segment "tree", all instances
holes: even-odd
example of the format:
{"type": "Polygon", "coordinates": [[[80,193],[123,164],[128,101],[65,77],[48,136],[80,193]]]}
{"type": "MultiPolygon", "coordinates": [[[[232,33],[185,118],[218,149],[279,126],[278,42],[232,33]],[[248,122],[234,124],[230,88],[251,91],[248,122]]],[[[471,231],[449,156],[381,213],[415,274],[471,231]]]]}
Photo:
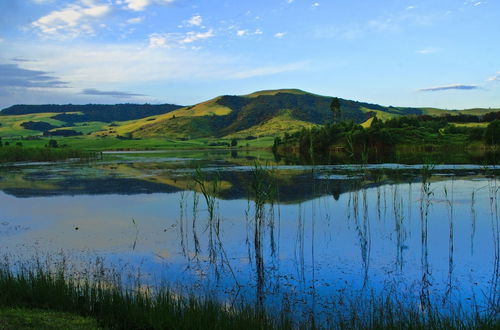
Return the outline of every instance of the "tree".
{"type": "Polygon", "coordinates": [[[238,143],[237,139],[232,139],[231,144],[232,148],[233,147],[237,146],[238,143]]]}
{"type": "Polygon", "coordinates": [[[500,144],[500,120],[493,120],[487,127],[484,134],[485,140],[487,144],[496,145],[496,144],[500,144]]]}
{"type": "Polygon", "coordinates": [[[51,139],[50,141],[49,139],[48,146],[50,148],[56,148],[58,147],[58,143],[57,140],[51,139]]]}
{"type": "Polygon", "coordinates": [[[334,123],[337,123],[341,121],[341,108],[340,101],[336,96],[334,99],[333,97],[331,104],[330,103],[330,108],[333,114],[333,119],[334,123]]]}

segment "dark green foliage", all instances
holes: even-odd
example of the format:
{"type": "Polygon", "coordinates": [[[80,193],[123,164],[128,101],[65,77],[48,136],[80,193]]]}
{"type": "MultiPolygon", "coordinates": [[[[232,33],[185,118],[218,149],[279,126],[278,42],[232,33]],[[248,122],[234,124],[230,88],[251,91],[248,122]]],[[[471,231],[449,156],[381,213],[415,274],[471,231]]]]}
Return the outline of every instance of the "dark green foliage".
{"type": "Polygon", "coordinates": [[[167,113],[182,107],[177,105],[168,104],[158,105],[142,104],[144,105],[130,104],[104,105],[95,104],[81,105],[75,105],[69,104],[67,105],[14,105],[1,111],[0,115],[17,115],[37,113],[61,113],[53,117],[54,118],[69,123],[73,123],[91,121],[96,121],[107,122],[132,120],[167,113]],[[67,114],[67,112],[80,112],[83,114],[67,114]]]}
{"type": "Polygon", "coordinates": [[[493,120],[487,127],[484,133],[485,142],[491,145],[495,145],[500,144],[500,120],[493,120]]]}
{"type": "Polygon", "coordinates": [[[427,116],[404,116],[391,119],[383,122],[374,117],[370,128],[364,128],[351,121],[345,121],[339,124],[327,125],[310,129],[305,129],[298,133],[286,135],[281,139],[275,139],[273,150],[277,153],[297,146],[299,154],[303,157],[307,157],[311,155],[327,156],[331,153],[339,150],[347,153],[354,158],[359,158],[364,153],[371,155],[378,155],[392,153],[395,145],[405,145],[418,147],[433,146],[459,146],[464,147],[468,142],[483,140],[483,135],[488,143],[500,143],[500,121],[495,121],[490,124],[486,135],[484,127],[457,127],[445,121],[451,116],[439,117],[431,119],[427,116]]]}
{"type": "Polygon", "coordinates": [[[43,135],[46,136],[60,136],[65,137],[78,136],[83,134],[74,130],[66,129],[61,129],[59,130],[44,132],[43,135]]]}
{"type": "Polygon", "coordinates": [[[236,139],[232,139],[231,142],[231,146],[233,147],[237,146],[238,142],[238,140],[236,139]]]}
{"type": "Polygon", "coordinates": [[[50,139],[47,146],[50,148],[56,148],[58,147],[58,143],[57,140],[51,139],[50,139]]]}
{"type": "Polygon", "coordinates": [[[495,120],[500,120],[500,112],[496,111],[498,112],[490,112],[482,116],[482,121],[485,122],[491,122],[495,120]]]}
{"type": "Polygon", "coordinates": [[[336,96],[334,99],[333,97],[331,104],[330,103],[330,108],[332,112],[334,120],[334,123],[337,123],[341,121],[341,105],[339,100],[336,96]]]}
{"type": "Polygon", "coordinates": [[[24,122],[20,125],[26,129],[44,132],[58,127],[45,122],[41,122],[27,121],[29,122],[24,122]]]}
{"type": "Polygon", "coordinates": [[[0,162],[34,161],[51,161],[68,159],[72,158],[81,159],[91,159],[96,158],[96,154],[92,152],[86,152],[88,151],[70,149],[60,148],[25,148],[19,145],[13,146],[8,146],[6,141],[6,146],[0,149],[0,162]]]}

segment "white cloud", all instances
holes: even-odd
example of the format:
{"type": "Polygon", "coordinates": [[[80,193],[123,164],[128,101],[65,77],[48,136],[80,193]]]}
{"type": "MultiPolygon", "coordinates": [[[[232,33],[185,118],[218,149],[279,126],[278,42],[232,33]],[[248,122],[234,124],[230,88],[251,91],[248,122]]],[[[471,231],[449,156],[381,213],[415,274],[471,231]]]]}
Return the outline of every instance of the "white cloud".
{"type": "Polygon", "coordinates": [[[239,37],[255,35],[262,35],[263,33],[263,31],[261,29],[257,28],[257,29],[253,31],[249,31],[248,29],[244,29],[238,30],[236,31],[236,35],[239,37]]]}
{"type": "Polygon", "coordinates": [[[127,3],[127,8],[134,11],[141,11],[151,4],[151,1],[149,0],[125,0],[125,3],[127,3]]]}
{"type": "Polygon", "coordinates": [[[287,0],[287,4],[288,3],[290,4],[294,2],[294,0],[287,0]]]}
{"type": "Polygon", "coordinates": [[[314,7],[319,7],[320,5],[320,3],[316,2],[311,5],[314,7]]]}
{"type": "Polygon", "coordinates": [[[253,77],[273,75],[286,72],[302,70],[306,67],[306,62],[300,62],[298,63],[294,63],[282,65],[271,66],[261,67],[250,69],[237,71],[230,75],[231,78],[242,79],[253,78],[253,77]]]}
{"type": "MultiPolygon", "coordinates": [[[[147,7],[154,3],[163,4],[169,4],[174,2],[176,0],[122,0],[127,4],[126,8],[130,10],[137,11],[142,11],[147,7]]],[[[122,1],[118,2],[122,4],[122,1]]]]}
{"type": "Polygon", "coordinates": [[[141,22],[145,18],[143,17],[134,17],[136,18],[131,18],[126,21],[129,24],[137,24],[141,22]]]}
{"type": "Polygon", "coordinates": [[[286,34],[286,32],[279,32],[273,35],[275,36],[273,37],[278,38],[283,38],[286,34]]]}
{"type": "Polygon", "coordinates": [[[80,91],[91,86],[96,89],[108,90],[112,89],[121,90],[126,90],[130,88],[123,85],[124,81],[136,84],[147,82],[174,81],[180,81],[196,79],[211,81],[215,78],[219,80],[242,79],[276,74],[304,69],[307,63],[281,63],[277,65],[254,65],[239,58],[235,58],[222,54],[218,54],[182,48],[161,47],[153,48],[137,44],[108,44],[97,47],[91,44],[69,47],[62,45],[47,43],[27,46],[23,44],[11,48],[6,55],[12,57],[11,52],[20,57],[36,57],[36,62],[24,63],[26,69],[47,72],[70,85],[69,90],[80,91]]]}
{"type": "Polygon", "coordinates": [[[476,7],[478,6],[487,4],[487,2],[485,1],[470,0],[466,0],[464,4],[466,5],[470,5],[476,7]]]}
{"type": "Polygon", "coordinates": [[[210,38],[214,36],[213,29],[211,29],[205,32],[188,32],[182,40],[180,40],[180,43],[186,44],[187,43],[191,43],[196,41],[199,40],[210,38]]]}
{"type": "Polygon", "coordinates": [[[165,47],[169,46],[168,35],[164,35],[156,33],[149,35],[149,47],[152,48],[156,48],[165,47]]]}
{"type": "Polygon", "coordinates": [[[444,16],[441,14],[427,14],[423,15],[417,14],[413,11],[405,10],[397,14],[383,17],[379,17],[363,22],[356,22],[345,25],[325,25],[314,28],[313,32],[313,36],[318,39],[332,39],[330,38],[349,40],[357,39],[367,37],[376,34],[390,33],[403,31],[409,27],[419,26],[432,27],[438,22],[442,20],[444,16]]]}
{"type": "MultiPolygon", "coordinates": [[[[113,43],[96,45],[88,43],[69,47],[58,42],[46,42],[42,43],[11,43],[8,48],[2,49],[5,58],[17,57],[35,59],[29,62],[23,62],[23,69],[44,72],[60,81],[68,83],[66,88],[46,88],[12,89],[8,91],[0,87],[0,92],[9,92],[8,96],[0,97],[0,106],[8,106],[17,103],[83,103],[96,102],[92,95],[82,95],[82,90],[92,88],[98,91],[134,91],[141,85],[163,86],[191,81],[210,83],[217,81],[225,82],[262,76],[269,76],[282,73],[307,69],[306,63],[285,63],[281,61],[262,63],[251,59],[229,56],[223,53],[214,53],[203,50],[194,51],[192,47],[165,47],[151,48],[139,43],[113,43]]],[[[163,92],[149,92],[149,96],[139,97],[144,102],[152,102],[152,100],[164,100],[163,92]]],[[[114,102],[113,96],[108,96],[107,102],[114,102]]],[[[0,80],[5,77],[0,74],[0,80]]]]}
{"type": "Polygon", "coordinates": [[[109,13],[111,9],[109,5],[101,4],[97,4],[92,0],[81,0],[77,3],[68,5],[64,8],[60,10],[56,10],[51,12],[47,15],[40,18],[31,24],[35,28],[39,30],[39,32],[45,36],[63,39],[76,37],[82,34],[94,34],[93,24],[100,18],[109,13]]]}
{"type": "Polygon", "coordinates": [[[207,39],[215,36],[213,29],[211,29],[205,32],[195,32],[191,31],[184,34],[180,33],[163,33],[165,34],[158,33],[154,33],[149,36],[149,48],[160,48],[171,47],[176,45],[181,46],[186,44],[190,44],[199,40],[207,39]]]}
{"type": "Polygon", "coordinates": [[[431,54],[436,53],[440,50],[439,49],[434,47],[425,47],[425,48],[418,50],[417,49],[417,53],[421,54],[422,55],[427,55],[431,54]]]}
{"type": "Polygon", "coordinates": [[[488,81],[500,81],[500,70],[496,75],[489,78],[488,77],[488,81]]]}
{"type": "Polygon", "coordinates": [[[192,17],[187,21],[187,23],[192,26],[201,26],[202,22],[202,17],[200,15],[196,15],[192,17]]]}

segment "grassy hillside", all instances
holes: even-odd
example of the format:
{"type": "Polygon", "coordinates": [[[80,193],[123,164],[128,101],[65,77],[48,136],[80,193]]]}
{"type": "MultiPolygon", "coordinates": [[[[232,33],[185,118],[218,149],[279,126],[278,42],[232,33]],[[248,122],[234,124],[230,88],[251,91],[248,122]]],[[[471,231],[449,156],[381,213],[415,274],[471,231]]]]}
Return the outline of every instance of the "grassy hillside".
{"type": "MultiPolygon", "coordinates": [[[[295,89],[283,89],[261,91],[241,96],[224,95],[192,106],[184,107],[173,105],[135,105],[131,104],[113,105],[44,105],[37,106],[17,105],[0,111],[0,137],[48,135],[84,136],[89,139],[98,138],[164,138],[176,140],[216,138],[239,139],[265,138],[294,132],[302,129],[333,122],[333,116],[330,106],[333,98],[309,93],[295,89]]],[[[341,107],[342,120],[352,120],[366,126],[372,122],[368,120],[375,116],[383,121],[407,115],[429,115],[433,116],[462,114],[479,116],[499,109],[472,109],[456,111],[431,108],[387,107],[375,104],[339,99],[341,107]]]]}
{"type": "Polygon", "coordinates": [[[20,135],[22,134],[27,135],[40,133],[37,131],[27,130],[21,126],[22,123],[31,121],[40,122],[44,122],[55,126],[59,126],[64,124],[64,122],[57,120],[52,118],[54,114],[52,113],[38,113],[34,114],[29,114],[20,116],[12,115],[6,115],[0,117],[0,134],[5,135],[20,135]]]}
{"type": "MultiPolygon", "coordinates": [[[[225,137],[270,136],[296,130],[314,125],[324,124],[333,121],[333,115],[330,109],[332,98],[309,93],[299,90],[287,89],[285,90],[271,90],[258,92],[242,96],[222,96],[192,107],[188,107],[174,111],[164,116],[159,120],[155,120],[140,127],[133,131],[133,135],[139,137],[167,136],[176,137],[180,136],[185,137],[191,136],[200,137],[214,136],[225,137]]],[[[377,105],[345,100],[340,100],[343,119],[350,119],[360,123],[365,121],[372,115],[369,111],[391,112],[395,114],[422,114],[420,109],[410,109],[388,108],[377,105]]]]}
{"type": "Polygon", "coordinates": [[[81,135],[90,134],[103,130],[107,130],[111,127],[119,126],[122,121],[133,121],[147,117],[157,115],[161,115],[175,110],[181,108],[181,106],[167,104],[161,105],[149,105],[119,104],[117,105],[17,105],[4,109],[0,113],[0,137],[27,136],[31,136],[42,135],[43,132],[54,132],[64,130],[73,130],[81,135]]]}
{"type": "Polygon", "coordinates": [[[316,125],[306,121],[298,120],[293,118],[290,112],[285,110],[283,113],[266,121],[251,127],[228,135],[227,138],[246,139],[244,138],[255,136],[269,136],[269,132],[284,134],[285,132],[290,133],[298,131],[304,128],[310,128],[316,125]]]}
{"type": "Polygon", "coordinates": [[[63,121],[68,122],[99,121],[107,122],[137,119],[149,116],[166,113],[182,107],[182,106],[170,104],[156,105],[145,104],[141,105],[137,104],[126,104],[106,105],[98,104],[76,105],[69,104],[67,105],[50,105],[15,105],[5,109],[0,112],[0,116],[13,115],[20,115],[42,113],[55,113],[58,118],[63,121]]]}
{"type": "MultiPolygon", "coordinates": [[[[119,128],[116,132],[125,132],[132,133],[134,137],[144,138],[165,136],[175,138],[193,138],[214,137],[236,138],[272,136],[281,135],[286,132],[290,133],[301,129],[332,122],[333,116],[330,106],[333,98],[309,93],[295,89],[283,89],[281,90],[267,90],[241,96],[221,96],[194,106],[184,108],[174,111],[159,118],[150,119],[150,122],[135,122],[119,128]]],[[[431,116],[464,114],[475,115],[481,115],[499,109],[475,109],[456,111],[430,108],[388,107],[343,99],[339,99],[342,113],[342,120],[352,120],[357,123],[370,123],[369,118],[376,116],[381,120],[385,120],[410,115],[433,115],[431,116]]]]}

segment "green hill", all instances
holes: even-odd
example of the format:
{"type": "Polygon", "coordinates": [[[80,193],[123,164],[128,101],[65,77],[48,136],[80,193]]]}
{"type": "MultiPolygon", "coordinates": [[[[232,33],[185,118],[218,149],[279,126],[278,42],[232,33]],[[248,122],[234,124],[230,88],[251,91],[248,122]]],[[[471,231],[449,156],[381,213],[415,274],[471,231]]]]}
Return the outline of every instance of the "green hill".
{"type": "Polygon", "coordinates": [[[142,104],[144,105],[130,104],[104,105],[97,104],[79,105],[50,105],[15,105],[0,111],[0,136],[26,136],[39,135],[45,132],[54,132],[64,130],[73,130],[78,134],[86,134],[105,129],[108,125],[117,126],[117,122],[129,121],[167,113],[177,109],[182,108],[182,106],[169,104],[158,105],[142,104]]]}
{"type": "MultiPolygon", "coordinates": [[[[314,94],[295,89],[281,89],[261,91],[242,96],[224,95],[192,106],[184,107],[169,104],[159,105],[140,105],[128,104],[106,105],[16,105],[0,111],[0,136],[25,136],[42,135],[63,136],[86,135],[90,137],[117,137],[186,139],[205,138],[236,138],[240,139],[281,135],[317,125],[333,122],[333,115],[330,107],[333,97],[314,94]]],[[[384,121],[396,117],[410,115],[428,115],[432,116],[451,115],[463,115],[482,116],[487,113],[500,110],[494,109],[443,110],[432,108],[389,107],[339,98],[343,120],[351,120],[368,126],[374,116],[384,121]]]]}
{"type": "MultiPolygon", "coordinates": [[[[328,123],[333,121],[333,115],[330,106],[333,98],[309,93],[294,89],[261,91],[241,96],[235,96],[225,95],[197,105],[176,110],[154,120],[149,123],[145,122],[140,127],[124,126],[117,130],[123,133],[132,133],[134,137],[142,138],[163,136],[188,138],[199,137],[226,137],[271,136],[299,130],[303,127],[328,123]]],[[[491,111],[476,110],[448,111],[435,109],[402,107],[387,107],[375,104],[339,99],[342,113],[342,119],[352,120],[358,123],[362,123],[375,116],[382,120],[386,120],[394,117],[410,115],[431,115],[468,113],[477,115],[491,111]]]]}

